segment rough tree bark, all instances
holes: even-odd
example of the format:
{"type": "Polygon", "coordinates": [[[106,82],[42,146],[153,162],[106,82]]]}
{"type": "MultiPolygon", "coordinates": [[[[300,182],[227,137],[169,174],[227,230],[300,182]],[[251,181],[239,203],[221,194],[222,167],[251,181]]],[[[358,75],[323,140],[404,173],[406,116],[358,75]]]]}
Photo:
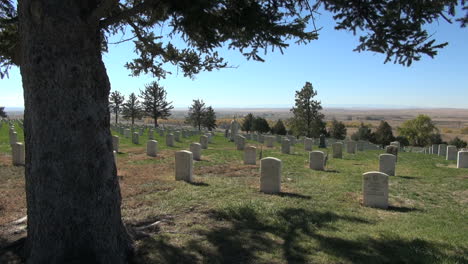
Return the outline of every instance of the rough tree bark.
{"type": "Polygon", "coordinates": [[[100,33],[97,22],[87,19],[97,1],[49,0],[20,0],[18,8],[19,12],[21,47],[21,72],[25,98],[26,187],[28,214],[28,224],[27,251],[28,263],[125,263],[132,249],[130,239],[121,219],[121,194],[113,159],[108,100],[110,85],[105,67],[102,61],[100,33]]]}

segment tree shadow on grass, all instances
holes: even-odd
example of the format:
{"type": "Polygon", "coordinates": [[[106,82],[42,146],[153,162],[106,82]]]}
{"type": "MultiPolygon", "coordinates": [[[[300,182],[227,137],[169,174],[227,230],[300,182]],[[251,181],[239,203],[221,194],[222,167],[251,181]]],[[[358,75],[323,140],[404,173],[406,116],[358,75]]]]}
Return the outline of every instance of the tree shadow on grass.
{"type": "Polygon", "coordinates": [[[418,177],[408,176],[397,176],[399,175],[395,176],[396,177],[404,179],[418,179],[418,177]]]}
{"type": "Polygon", "coordinates": [[[389,211],[399,212],[402,213],[413,212],[422,211],[421,209],[415,208],[406,207],[400,206],[390,206],[386,209],[389,211]]]}
{"type": "Polygon", "coordinates": [[[279,193],[271,194],[269,195],[274,195],[282,197],[296,198],[310,200],[311,198],[311,196],[299,194],[297,193],[285,192],[281,192],[279,193]]]}
{"type": "Polygon", "coordinates": [[[351,239],[339,236],[338,228],[336,222],[345,222],[353,224],[359,229],[374,223],[359,217],[341,215],[328,211],[313,211],[300,208],[288,208],[282,209],[270,215],[264,212],[260,213],[253,207],[243,206],[208,212],[209,220],[204,229],[196,229],[189,232],[193,235],[184,242],[177,239],[177,247],[167,236],[157,235],[153,238],[142,240],[139,255],[139,263],[311,263],[318,260],[313,257],[319,252],[319,258],[323,260],[324,254],[337,263],[439,263],[443,262],[456,263],[468,263],[468,248],[455,248],[447,244],[437,243],[420,239],[410,239],[402,238],[397,234],[372,236],[364,236],[351,239]]]}
{"type": "Polygon", "coordinates": [[[13,242],[3,237],[0,237],[0,263],[25,263],[26,261],[24,254],[25,237],[23,237],[13,242]]]}
{"type": "Polygon", "coordinates": [[[200,186],[205,187],[210,186],[209,184],[202,182],[185,182],[188,184],[195,186],[200,186]]]}

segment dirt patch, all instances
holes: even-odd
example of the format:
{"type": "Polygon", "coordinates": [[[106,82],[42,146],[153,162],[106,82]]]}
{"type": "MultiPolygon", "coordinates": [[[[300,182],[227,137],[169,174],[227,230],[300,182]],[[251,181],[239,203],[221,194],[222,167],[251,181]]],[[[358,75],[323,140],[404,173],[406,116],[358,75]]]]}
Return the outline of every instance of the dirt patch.
{"type": "Polygon", "coordinates": [[[435,166],[437,167],[444,168],[457,168],[457,165],[455,164],[449,164],[449,165],[437,163],[435,166]]]}
{"type": "Polygon", "coordinates": [[[452,193],[454,197],[454,200],[458,201],[461,205],[468,205],[468,190],[464,190],[462,191],[456,191],[452,193]]]}

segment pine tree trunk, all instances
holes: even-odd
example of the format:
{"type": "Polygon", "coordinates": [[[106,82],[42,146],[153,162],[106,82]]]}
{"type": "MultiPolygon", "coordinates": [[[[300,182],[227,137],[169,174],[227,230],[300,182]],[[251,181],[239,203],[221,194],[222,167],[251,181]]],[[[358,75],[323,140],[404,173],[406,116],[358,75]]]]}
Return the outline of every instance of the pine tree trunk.
{"type": "Polygon", "coordinates": [[[87,22],[90,1],[36,0],[21,0],[19,4],[20,37],[21,41],[21,72],[24,90],[25,108],[24,126],[26,147],[26,167],[25,172],[28,215],[28,224],[27,251],[28,263],[125,263],[131,251],[131,242],[121,219],[121,194],[113,159],[108,100],[110,85],[100,52],[100,32],[96,23],[92,24],[87,22]]]}
{"type": "Polygon", "coordinates": [[[157,117],[154,117],[154,125],[156,129],[158,126],[158,121],[157,117]]]}
{"type": "Polygon", "coordinates": [[[116,117],[115,122],[117,126],[118,123],[118,110],[116,110],[115,113],[115,119],[116,117]]]}

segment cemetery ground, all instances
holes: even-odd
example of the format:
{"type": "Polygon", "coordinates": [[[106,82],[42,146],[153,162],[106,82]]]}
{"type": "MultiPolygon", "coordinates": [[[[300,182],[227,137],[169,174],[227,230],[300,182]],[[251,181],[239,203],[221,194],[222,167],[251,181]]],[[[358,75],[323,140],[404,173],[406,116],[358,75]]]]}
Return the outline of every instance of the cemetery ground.
{"type": "MultiPolygon", "coordinates": [[[[230,142],[220,133],[215,136],[208,149],[202,151],[202,161],[194,161],[194,183],[175,181],[174,170],[174,151],[188,149],[191,142],[199,142],[199,136],[183,138],[172,147],[166,147],[164,138],[155,133],[155,140],[159,141],[157,158],[146,156],[147,132],[137,145],[121,135],[117,165],[122,195],[122,217],[136,240],[136,263],[468,263],[468,169],[455,169],[455,162],[433,155],[403,152],[399,153],[396,175],[390,177],[389,196],[390,208],[386,210],[362,207],[362,173],[378,170],[378,157],[383,151],[369,150],[352,155],[344,153],[344,159],[329,158],[325,172],[308,169],[308,154],[301,143],[292,147],[293,155],[281,154],[280,144],[276,143],[274,148],[268,148],[250,139],[247,144],[257,146],[257,155],[261,153],[262,157],[275,157],[282,160],[282,192],[278,195],[259,193],[259,159],[256,165],[243,165],[243,151],[237,151],[234,143],[230,142]]],[[[13,167],[8,139],[8,126],[4,125],[0,131],[0,263],[21,263],[20,248],[13,241],[25,236],[24,223],[13,223],[26,215],[23,167],[13,167]]],[[[17,126],[17,133],[22,136],[22,130],[17,126]]],[[[332,153],[329,147],[325,152],[332,153]]]]}

